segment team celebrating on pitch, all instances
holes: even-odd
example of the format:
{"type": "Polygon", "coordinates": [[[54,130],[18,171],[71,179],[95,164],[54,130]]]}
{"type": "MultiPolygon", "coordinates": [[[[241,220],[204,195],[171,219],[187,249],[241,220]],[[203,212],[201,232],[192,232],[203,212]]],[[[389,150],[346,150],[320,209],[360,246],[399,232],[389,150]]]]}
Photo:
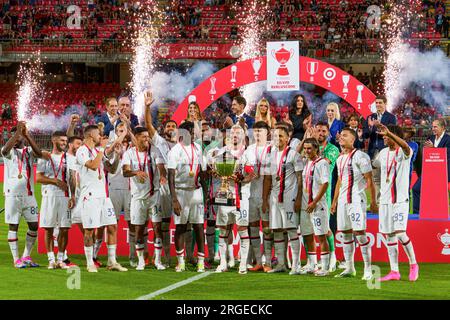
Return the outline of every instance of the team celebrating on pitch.
{"type": "MultiPolygon", "coordinates": [[[[130,267],[143,271],[150,261],[158,271],[170,268],[170,239],[169,228],[172,218],[175,225],[176,273],[185,271],[187,263],[195,262],[198,273],[210,268],[215,259],[220,260],[215,272],[226,272],[235,265],[232,242],[235,223],[240,245],[238,273],[257,272],[277,273],[289,271],[290,275],[314,274],[321,277],[328,276],[338,268],[335,254],[334,235],[330,227],[330,215],[336,215],[338,231],[342,232],[344,261],[340,264],[344,270],[334,277],[354,277],[356,273],[354,259],[356,243],[360,248],[364,264],[362,280],[372,280],[370,240],[366,234],[368,211],[379,214],[379,232],[385,235],[391,271],[381,281],[399,280],[398,240],[402,245],[410,261],[409,281],[417,281],[419,272],[412,243],[406,233],[409,210],[410,169],[412,150],[403,138],[402,129],[395,125],[371,124],[386,144],[373,160],[358,147],[358,131],[348,126],[341,129],[334,145],[329,141],[330,127],[326,121],[310,127],[301,139],[294,137],[292,123],[272,119],[251,121],[245,113],[225,119],[228,130],[215,129],[208,120],[199,120],[192,115],[200,111],[195,102],[190,104],[187,118],[179,126],[172,119],[163,124],[162,132],[158,132],[153,125],[151,109],[154,100],[151,92],[145,92],[145,126],[139,126],[130,115],[106,115],[113,127],[107,136],[104,123],[85,125],[81,137],[73,133],[79,118],[73,115],[67,132],[57,131],[52,134],[53,149],[49,152],[41,150],[30,135],[24,122],[19,122],[12,135],[1,151],[4,161],[5,222],[9,225],[8,240],[15,268],[38,266],[30,257],[40,227],[45,229],[45,243],[50,269],[66,269],[73,266],[66,253],[70,229],[75,223],[84,236],[84,249],[88,272],[98,272],[101,262],[96,258],[105,238],[107,249],[107,270],[128,271],[116,259],[118,221],[122,211],[129,227],[128,238],[130,267]],[[17,234],[21,216],[29,223],[23,255],[19,255],[17,234]],[[151,219],[153,230],[154,257],[148,257],[148,226],[151,219]],[[34,179],[42,185],[42,203],[39,211],[34,191],[34,179]],[[331,193],[332,171],[337,166],[337,180],[335,190],[331,193]],[[375,187],[372,172],[380,169],[379,190],[375,187]],[[302,267],[300,259],[303,244],[308,261],[302,267]],[[58,249],[56,258],[54,251],[55,235],[58,249]],[[32,168],[37,158],[36,178],[32,168]],[[231,166],[231,171],[225,176],[222,171],[231,166]],[[320,257],[315,249],[320,246],[320,257]],[[197,250],[193,258],[194,244],[197,250]]],[[[129,99],[109,98],[106,103],[110,109],[129,104],[129,99]]],[[[232,106],[246,105],[242,97],[235,97],[232,106]]]]}

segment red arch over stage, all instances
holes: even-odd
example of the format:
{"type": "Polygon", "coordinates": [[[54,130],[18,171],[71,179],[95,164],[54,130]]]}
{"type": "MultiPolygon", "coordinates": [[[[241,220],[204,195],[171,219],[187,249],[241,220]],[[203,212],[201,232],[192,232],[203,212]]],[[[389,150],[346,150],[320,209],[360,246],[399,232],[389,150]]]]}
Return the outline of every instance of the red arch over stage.
{"type": "MultiPolygon", "coordinates": [[[[263,56],[235,63],[217,72],[204,81],[190,93],[181,103],[173,115],[172,119],[179,123],[186,117],[189,97],[194,96],[202,111],[222,96],[233,90],[242,86],[261,81],[267,80],[266,56],[263,56]],[[260,60],[261,66],[258,73],[253,67],[255,60],[260,60]]],[[[375,94],[369,89],[354,77],[337,67],[322,61],[308,57],[300,56],[299,63],[300,81],[316,85],[324,88],[332,92],[343,99],[355,108],[362,116],[367,117],[371,113],[371,106],[375,101],[375,94]]]]}

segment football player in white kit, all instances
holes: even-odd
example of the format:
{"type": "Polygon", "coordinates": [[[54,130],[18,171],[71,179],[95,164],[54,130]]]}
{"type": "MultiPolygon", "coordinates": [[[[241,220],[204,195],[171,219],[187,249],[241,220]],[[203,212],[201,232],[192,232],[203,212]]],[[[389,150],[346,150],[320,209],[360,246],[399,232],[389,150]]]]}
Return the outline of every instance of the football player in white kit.
{"type": "MultiPolygon", "coordinates": [[[[148,222],[156,213],[159,201],[160,177],[160,167],[163,167],[163,160],[158,149],[149,143],[149,134],[147,129],[143,127],[135,127],[136,146],[131,148],[125,153],[122,161],[124,177],[131,178],[131,224],[135,225],[136,235],[136,250],[139,260],[136,270],[141,271],[145,269],[144,247],[148,245],[144,240],[144,230],[147,229],[148,222]]],[[[155,233],[154,245],[155,249],[155,267],[159,270],[166,270],[161,261],[162,241],[159,234],[155,233]]]]}
{"type": "Polygon", "coordinates": [[[253,170],[256,176],[251,182],[249,204],[249,225],[251,246],[256,260],[256,266],[247,270],[252,271],[264,271],[266,272],[270,270],[270,263],[272,255],[272,247],[273,235],[269,227],[269,216],[268,212],[262,212],[262,208],[263,174],[263,170],[267,160],[267,156],[273,146],[268,146],[268,138],[270,133],[270,129],[266,122],[262,121],[258,121],[252,126],[255,143],[249,146],[244,153],[246,159],[254,165],[253,170]],[[261,222],[264,239],[264,244],[265,264],[262,263],[260,229],[261,222]]]}
{"type": "Polygon", "coordinates": [[[206,165],[202,154],[201,147],[193,142],[194,132],[194,124],[187,121],[180,125],[178,132],[179,142],[169,152],[167,165],[168,171],[169,185],[176,228],[175,235],[175,244],[178,263],[176,268],[176,272],[181,272],[185,270],[184,247],[191,244],[185,243],[184,236],[188,222],[192,224],[195,232],[197,247],[197,257],[198,255],[197,272],[205,272],[204,259],[204,252],[205,242],[203,226],[204,226],[204,215],[203,194],[207,192],[206,187],[206,165]],[[203,189],[200,188],[199,180],[203,189]]]}
{"type": "Polygon", "coordinates": [[[124,215],[124,219],[128,225],[129,260],[131,267],[137,267],[136,258],[136,242],[134,225],[131,224],[130,207],[131,199],[130,182],[129,178],[124,177],[122,167],[123,169],[122,163],[123,157],[126,151],[130,148],[132,143],[131,130],[126,123],[122,122],[115,127],[116,145],[121,145],[118,147],[118,154],[120,158],[119,166],[115,173],[108,173],[108,181],[110,194],[110,198],[113,204],[117,222],[120,218],[120,214],[123,209],[124,215]],[[124,136],[123,140],[119,137],[124,136]]]}
{"type": "MultiPolygon", "coordinates": [[[[12,255],[15,268],[38,267],[39,265],[33,262],[30,256],[37,237],[38,223],[38,209],[36,200],[34,194],[34,183],[33,162],[34,158],[39,158],[43,157],[43,153],[28,133],[25,122],[20,121],[17,126],[11,129],[12,136],[6,143],[1,150],[4,162],[4,180],[5,212],[5,223],[9,225],[8,238],[9,245],[12,255]],[[22,258],[19,257],[18,240],[17,233],[21,216],[24,217],[29,227],[26,237],[26,244],[22,258]],[[25,142],[28,142],[29,146],[25,146],[25,142]]],[[[44,153],[45,158],[50,156],[44,153]]]]}
{"type": "Polygon", "coordinates": [[[408,257],[410,265],[409,281],[417,281],[419,274],[419,267],[417,263],[413,246],[411,241],[406,233],[409,211],[409,184],[410,160],[413,152],[406,141],[402,139],[403,135],[402,129],[398,126],[391,125],[387,127],[379,123],[377,133],[383,136],[384,142],[387,147],[381,150],[374,162],[374,165],[381,168],[380,206],[379,209],[379,231],[387,238],[387,246],[391,270],[390,273],[380,279],[380,281],[400,280],[401,276],[399,272],[398,261],[398,240],[402,244],[405,252],[408,257]]]}
{"type": "Polygon", "coordinates": [[[275,252],[279,262],[277,266],[273,269],[268,271],[270,273],[286,271],[285,260],[285,255],[286,249],[284,237],[284,231],[287,231],[289,240],[291,245],[293,259],[290,274],[297,274],[299,267],[300,241],[297,233],[297,229],[299,224],[299,213],[301,208],[302,192],[302,177],[303,163],[297,150],[293,149],[288,145],[289,139],[289,133],[286,126],[276,126],[273,138],[273,146],[268,156],[268,163],[264,169],[263,196],[262,212],[269,212],[269,218],[270,228],[274,233],[274,242],[275,252]]]}
{"type": "Polygon", "coordinates": [[[65,132],[59,131],[55,131],[51,137],[53,148],[49,160],[39,159],[37,166],[37,175],[36,182],[42,184],[42,201],[40,213],[40,227],[45,228],[45,244],[49,262],[48,269],[57,269],[55,268],[67,269],[68,267],[63,261],[66,248],[68,241],[68,232],[71,226],[71,210],[75,206],[74,199],[69,198],[69,177],[70,175],[66,150],[68,140],[65,132]],[[53,236],[53,232],[55,227],[59,227],[58,240],[58,251],[57,258],[55,261],[53,236]]]}
{"type": "Polygon", "coordinates": [[[87,268],[88,272],[97,272],[97,268],[94,263],[93,259],[94,249],[94,229],[106,226],[107,232],[108,263],[107,270],[126,271],[128,270],[121,266],[116,259],[117,227],[117,223],[114,208],[109,197],[108,191],[108,187],[104,171],[115,172],[119,162],[119,158],[116,154],[113,165],[106,159],[103,153],[109,139],[101,137],[99,128],[95,125],[89,125],[84,130],[84,145],[79,148],[76,155],[78,165],[80,166],[80,198],[82,202],[82,211],[81,215],[84,231],[84,247],[87,263],[87,268]]]}
{"type": "MultiPolygon", "coordinates": [[[[253,169],[254,163],[251,159],[247,159],[244,154],[246,148],[245,143],[246,135],[244,130],[240,125],[236,124],[231,127],[230,132],[230,143],[221,149],[217,148],[210,150],[209,159],[208,161],[212,166],[225,156],[225,161],[230,159],[226,159],[227,154],[231,155],[236,162],[234,170],[234,174],[231,178],[232,180],[229,185],[229,191],[233,194],[235,201],[234,205],[225,204],[221,205],[216,203],[216,224],[220,229],[219,243],[220,263],[215,272],[226,272],[228,268],[226,257],[227,249],[227,243],[229,235],[232,231],[233,224],[236,224],[240,240],[240,258],[239,274],[247,274],[247,260],[250,241],[248,230],[249,220],[249,211],[250,181],[257,177],[253,171],[244,177],[244,169],[246,165],[253,169]]],[[[214,194],[219,189],[215,188],[214,194]]]]}
{"type": "Polygon", "coordinates": [[[176,145],[176,141],[177,125],[175,121],[171,120],[164,123],[164,137],[161,137],[157,132],[152,123],[151,108],[154,101],[152,93],[148,90],[145,94],[145,123],[148,130],[151,144],[158,148],[163,159],[165,169],[160,172],[162,178],[160,189],[160,204],[157,213],[152,220],[156,229],[153,231],[161,235],[165,259],[165,266],[170,267],[170,249],[171,245],[170,238],[170,222],[173,211],[172,206],[172,199],[170,193],[168,182],[163,180],[167,180],[167,167],[169,151],[176,145]]]}
{"type": "Polygon", "coordinates": [[[329,171],[329,164],[327,160],[319,156],[319,142],[314,138],[306,138],[303,143],[303,150],[307,158],[303,175],[302,208],[300,218],[300,230],[305,240],[305,244],[308,248],[307,252],[311,262],[312,263],[300,269],[300,274],[314,273],[317,276],[328,276],[330,260],[330,248],[326,236],[329,230],[329,216],[328,207],[325,195],[330,182],[329,171]],[[317,263],[316,248],[315,246],[314,235],[318,237],[320,245],[322,266],[321,270],[314,270],[317,263]]]}
{"type": "Polygon", "coordinates": [[[372,279],[370,241],[366,234],[367,215],[366,208],[367,207],[366,186],[370,190],[372,199],[370,207],[371,212],[378,212],[378,208],[376,202],[376,194],[372,178],[372,168],[370,158],[366,153],[354,148],[354,142],[357,138],[356,132],[349,128],[344,128],[340,135],[339,142],[342,152],[336,163],[338,167],[338,179],[332,206],[331,212],[337,212],[337,222],[338,230],[343,233],[344,241],[344,254],[347,267],[343,272],[335,277],[352,277],[356,276],[356,272],[354,264],[355,245],[353,237],[354,234],[360,246],[362,255],[364,262],[364,274],[361,280],[368,280],[372,279]]]}

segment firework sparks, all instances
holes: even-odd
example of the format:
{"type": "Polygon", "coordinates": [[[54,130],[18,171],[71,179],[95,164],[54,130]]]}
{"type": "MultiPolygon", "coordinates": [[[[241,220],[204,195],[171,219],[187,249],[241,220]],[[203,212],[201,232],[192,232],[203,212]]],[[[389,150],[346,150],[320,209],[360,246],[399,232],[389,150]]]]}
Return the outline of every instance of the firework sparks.
{"type": "Polygon", "coordinates": [[[385,84],[384,82],[385,93],[387,100],[387,109],[392,110],[401,97],[404,95],[404,90],[399,79],[405,63],[405,59],[410,48],[409,44],[406,43],[409,29],[413,20],[419,17],[420,0],[401,0],[391,4],[390,17],[386,19],[387,27],[385,31],[385,42],[382,46],[386,54],[386,64],[384,72],[385,84]]]}
{"type": "Polygon", "coordinates": [[[34,57],[34,58],[24,62],[20,67],[18,74],[18,86],[19,88],[17,94],[17,116],[19,121],[30,121],[33,116],[39,109],[41,107],[39,101],[41,100],[43,91],[42,82],[43,75],[44,75],[40,58],[40,51],[34,57]]]}
{"type": "Polygon", "coordinates": [[[161,14],[156,5],[147,5],[142,7],[136,19],[134,39],[132,43],[133,49],[133,60],[131,64],[131,71],[132,77],[131,86],[132,104],[133,112],[141,119],[143,116],[143,112],[144,98],[143,94],[149,87],[156,65],[155,52],[156,48],[155,47],[158,41],[158,30],[155,23],[156,19],[160,18],[161,14]]]}
{"type": "MultiPolygon", "coordinates": [[[[266,18],[269,11],[269,1],[248,0],[245,5],[245,9],[241,11],[243,15],[243,21],[244,29],[242,33],[242,36],[238,44],[240,49],[241,55],[238,61],[241,61],[254,58],[260,56],[264,44],[263,33],[269,30],[271,24],[267,22],[266,18]]],[[[246,112],[254,105],[261,94],[261,86],[257,84],[251,84],[245,86],[240,89],[241,95],[245,97],[248,103],[247,102],[246,112]]]]}

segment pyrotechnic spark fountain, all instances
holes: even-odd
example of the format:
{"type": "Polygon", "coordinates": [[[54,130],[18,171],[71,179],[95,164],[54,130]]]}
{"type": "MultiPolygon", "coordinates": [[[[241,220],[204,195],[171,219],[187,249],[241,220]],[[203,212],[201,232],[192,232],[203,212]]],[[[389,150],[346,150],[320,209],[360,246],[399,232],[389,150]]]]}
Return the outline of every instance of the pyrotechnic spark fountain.
{"type": "MultiPolygon", "coordinates": [[[[264,44],[263,33],[271,28],[267,18],[269,10],[269,1],[248,0],[245,4],[245,9],[241,11],[244,16],[243,21],[244,29],[238,45],[240,47],[241,55],[238,61],[242,61],[260,56],[264,44]]],[[[256,101],[264,90],[260,84],[251,84],[241,88],[240,91],[247,101],[247,105],[246,109],[249,109],[256,101]]]]}
{"type": "Polygon", "coordinates": [[[19,88],[17,94],[17,116],[19,121],[29,121],[36,112],[40,106],[40,101],[42,97],[43,89],[42,85],[43,71],[40,56],[40,51],[33,58],[28,61],[25,61],[20,67],[18,74],[18,86],[19,88]]]}
{"type": "Polygon", "coordinates": [[[385,31],[385,43],[381,46],[386,55],[386,64],[384,72],[384,77],[385,81],[384,86],[387,99],[387,105],[388,111],[392,109],[404,93],[404,88],[399,80],[400,74],[407,58],[407,53],[410,47],[406,42],[405,38],[411,25],[413,19],[417,19],[419,14],[417,8],[420,8],[420,0],[401,0],[391,3],[390,17],[386,19],[387,27],[385,31]]]}
{"type": "Polygon", "coordinates": [[[150,86],[150,82],[156,65],[155,54],[155,46],[158,41],[158,31],[155,22],[162,17],[161,13],[158,9],[156,4],[151,5],[146,3],[146,5],[141,8],[136,20],[134,39],[132,43],[134,53],[131,68],[132,77],[131,86],[132,104],[133,112],[141,119],[143,116],[143,101],[144,97],[143,94],[150,86]]]}

